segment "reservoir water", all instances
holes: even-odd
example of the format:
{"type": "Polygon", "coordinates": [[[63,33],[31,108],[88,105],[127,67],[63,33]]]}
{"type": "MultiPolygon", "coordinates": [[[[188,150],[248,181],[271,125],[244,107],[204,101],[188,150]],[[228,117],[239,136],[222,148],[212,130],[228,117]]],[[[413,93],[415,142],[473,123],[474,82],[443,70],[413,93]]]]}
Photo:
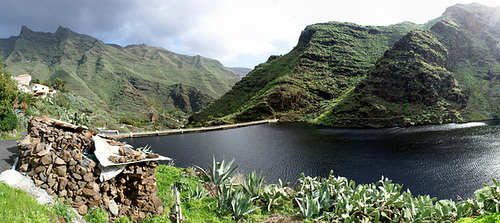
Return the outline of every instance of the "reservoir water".
{"type": "Polygon", "coordinates": [[[350,129],[319,127],[300,123],[276,123],[219,131],[140,138],[131,138],[122,140],[136,147],[150,145],[155,152],[173,158],[176,166],[185,167],[196,165],[206,168],[211,164],[213,155],[218,161],[224,157],[228,160],[234,159],[234,164],[239,164],[239,171],[244,174],[255,171],[264,173],[266,183],[276,183],[278,179],[294,183],[302,173],[310,176],[327,177],[331,169],[337,175],[346,177],[358,183],[370,183],[380,180],[383,175],[396,183],[401,184],[415,195],[430,195],[439,199],[454,199],[473,197],[476,190],[486,183],[491,184],[491,178],[500,179],[500,120],[492,121],[403,128],[371,129],[350,129]]]}

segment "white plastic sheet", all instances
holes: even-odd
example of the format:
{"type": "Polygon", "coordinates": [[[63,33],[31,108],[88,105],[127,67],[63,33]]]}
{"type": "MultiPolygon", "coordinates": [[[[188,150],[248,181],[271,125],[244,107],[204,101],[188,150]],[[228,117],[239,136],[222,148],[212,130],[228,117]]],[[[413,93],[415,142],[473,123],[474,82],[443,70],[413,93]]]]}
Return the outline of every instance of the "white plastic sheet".
{"type": "Polygon", "coordinates": [[[101,182],[114,178],[117,175],[122,172],[126,165],[128,164],[152,161],[169,160],[172,159],[161,155],[157,158],[148,158],[138,161],[129,162],[125,163],[114,163],[109,160],[109,156],[119,156],[119,146],[113,146],[106,142],[106,140],[96,134],[95,136],[91,136],[95,146],[95,155],[99,162],[100,162],[99,167],[101,169],[101,173],[100,178],[101,182]]]}

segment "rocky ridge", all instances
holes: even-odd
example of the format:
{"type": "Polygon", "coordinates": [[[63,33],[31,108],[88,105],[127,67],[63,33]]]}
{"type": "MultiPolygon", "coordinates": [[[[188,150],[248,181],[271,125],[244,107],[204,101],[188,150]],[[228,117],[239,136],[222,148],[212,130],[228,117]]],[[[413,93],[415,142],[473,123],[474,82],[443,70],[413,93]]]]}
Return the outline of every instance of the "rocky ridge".
{"type": "Polygon", "coordinates": [[[66,81],[65,88],[115,113],[119,110],[122,117],[136,121],[151,121],[151,117],[172,113],[178,109],[185,113],[197,111],[214,99],[219,97],[232,87],[242,77],[225,67],[218,61],[200,56],[189,56],[177,54],[162,48],[143,45],[132,45],[124,47],[105,43],[90,36],[79,34],[67,28],[59,27],[55,33],[35,32],[24,26],[21,30],[20,35],[0,40],[0,57],[7,65],[6,70],[15,76],[22,74],[30,74],[33,78],[41,81],[58,79],[66,81]],[[182,91],[178,90],[178,85],[184,85],[182,91]],[[180,98],[178,94],[186,94],[180,98]]]}
{"type": "Polygon", "coordinates": [[[485,120],[497,117],[500,112],[500,20],[498,14],[500,7],[494,8],[474,3],[465,5],[459,4],[449,7],[442,16],[423,25],[403,23],[386,27],[375,27],[335,22],[310,25],[303,31],[296,47],[288,54],[270,57],[267,62],[258,66],[226,94],[189,119],[191,124],[206,125],[279,117],[281,121],[303,121],[321,125],[341,127],[387,127],[485,120]]]}

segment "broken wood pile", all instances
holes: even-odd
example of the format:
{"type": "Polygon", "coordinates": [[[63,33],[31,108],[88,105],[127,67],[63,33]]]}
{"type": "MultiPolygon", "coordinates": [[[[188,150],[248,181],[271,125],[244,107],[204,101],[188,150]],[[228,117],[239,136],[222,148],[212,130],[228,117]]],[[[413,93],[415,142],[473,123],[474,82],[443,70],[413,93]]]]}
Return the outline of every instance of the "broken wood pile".
{"type": "MultiPolygon", "coordinates": [[[[103,182],[100,179],[101,170],[98,165],[98,161],[93,155],[94,145],[91,139],[97,132],[48,118],[30,118],[28,125],[28,135],[22,140],[18,142],[19,156],[18,170],[32,178],[36,185],[44,189],[51,195],[55,195],[69,202],[81,215],[85,215],[91,208],[100,207],[107,211],[109,217],[132,216],[135,221],[139,221],[152,214],[163,214],[162,201],[157,197],[158,189],[156,185],[155,170],[157,162],[144,162],[127,164],[122,172],[113,178],[103,182]]],[[[119,141],[109,140],[110,144],[121,145],[119,141]]]]}

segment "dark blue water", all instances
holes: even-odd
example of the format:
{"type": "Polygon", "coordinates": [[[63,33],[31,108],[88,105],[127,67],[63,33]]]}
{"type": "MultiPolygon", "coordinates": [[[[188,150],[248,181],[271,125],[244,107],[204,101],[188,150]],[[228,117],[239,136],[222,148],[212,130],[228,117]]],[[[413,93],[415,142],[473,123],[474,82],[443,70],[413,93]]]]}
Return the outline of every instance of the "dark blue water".
{"type": "Polygon", "coordinates": [[[301,172],[311,176],[327,177],[331,169],[337,175],[346,177],[360,183],[372,183],[384,176],[396,183],[402,184],[414,194],[430,195],[439,199],[452,199],[473,197],[473,192],[478,189],[485,183],[491,183],[492,178],[500,179],[500,121],[490,121],[463,124],[452,124],[405,128],[373,129],[346,129],[319,127],[300,123],[279,123],[262,125],[219,131],[154,137],[134,138],[124,140],[136,147],[150,145],[154,151],[174,159],[176,166],[185,167],[196,165],[207,168],[214,155],[219,161],[225,156],[226,160],[234,159],[236,164],[240,164],[239,170],[243,173],[248,173],[254,170],[265,174],[267,183],[274,183],[281,179],[286,182],[296,182],[301,172]]]}

